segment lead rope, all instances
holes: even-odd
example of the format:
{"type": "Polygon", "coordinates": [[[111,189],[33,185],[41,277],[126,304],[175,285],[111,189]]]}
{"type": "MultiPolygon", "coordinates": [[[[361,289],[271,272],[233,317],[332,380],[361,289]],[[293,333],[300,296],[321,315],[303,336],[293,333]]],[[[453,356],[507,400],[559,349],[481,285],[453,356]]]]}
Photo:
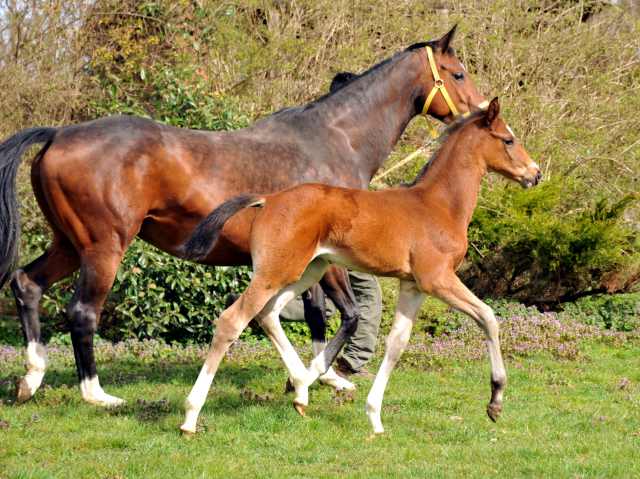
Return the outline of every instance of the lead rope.
{"type": "MultiPolygon", "coordinates": [[[[437,92],[441,92],[451,111],[454,116],[458,116],[459,114],[455,106],[444,85],[443,81],[439,76],[433,55],[432,48],[426,45],[429,62],[434,79],[434,86],[429,94],[425,103],[421,114],[425,117],[428,129],[433,137],[429,142],[383,173],[373,178],[372,182],[376,181],[388,175],[388,174],[404,165],[423,153],[426,149],[434,143],[438,137],[438,133],[427,116],[430,105],[437,92]]],[[[488,100],[477,106],[481,108],[486,108],[489,104],[488,100]]],[[[461,116],[466,117],[471,113],[466,112],[461,116]]]]}

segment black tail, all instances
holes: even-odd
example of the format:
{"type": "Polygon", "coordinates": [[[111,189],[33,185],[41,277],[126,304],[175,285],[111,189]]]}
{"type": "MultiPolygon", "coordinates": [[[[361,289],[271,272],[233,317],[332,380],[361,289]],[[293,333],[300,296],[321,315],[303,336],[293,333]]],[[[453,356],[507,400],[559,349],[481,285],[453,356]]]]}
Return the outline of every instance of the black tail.
{"type": "Polygon", "coordinates": [[[231,199],[221,205],[203,219],[197,227],[186,243],[177,248],[178,253],[185,259],[196,261],[203,259],[215,246],[221,231],[225,223],[235,214],[244,209],[255,206],[263,206],[266,201],[265,195],[245,194],[241,194],[231,199]]]}
{"type": "Polygon", "coordinates": [[[59,129],[43,127],[27,129],[13,136],[0,145],[0,289],[4,286],[16,265],[18,257],[18,246],[20,227],[18,207],[15,196],[17,171],[22,153],[31,145],[50,141],[59,129]]]}

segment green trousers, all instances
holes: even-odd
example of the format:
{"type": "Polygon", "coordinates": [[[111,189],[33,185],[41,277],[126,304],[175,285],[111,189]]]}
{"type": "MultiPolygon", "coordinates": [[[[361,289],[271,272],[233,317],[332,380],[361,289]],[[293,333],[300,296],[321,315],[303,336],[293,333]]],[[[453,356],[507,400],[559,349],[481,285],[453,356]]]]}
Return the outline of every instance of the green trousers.
{"type": "MultiPolygon", "coordinates": [[[[349,276],[352,288],[361,311],[361,317],[356,331],[347,342],[342,356],[351,370],[355,372],[359,372],[371,358],[374,352],[379,327],[381,322],[382,304],[382,293],[378,281],[374,276],[364,273],[349,271],[349,276]]],[[[297,297],[288,304],[281,312],[280,317],[281,321],[304,321],[304,308],[301,296],[297,297]]],[[[326,298],[327,319],[331,318],[337,309],[331,300],[326,298]]]]}

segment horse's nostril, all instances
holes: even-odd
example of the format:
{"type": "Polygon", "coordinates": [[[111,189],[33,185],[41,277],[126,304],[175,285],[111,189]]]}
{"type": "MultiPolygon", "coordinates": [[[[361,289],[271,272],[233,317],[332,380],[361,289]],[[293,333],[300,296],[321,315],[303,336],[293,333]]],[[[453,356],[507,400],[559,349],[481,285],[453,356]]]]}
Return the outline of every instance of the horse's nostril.
{"type": "Polygon", "coordinates": [[[539,170],[536,176],[536,183],[540,183],[542,178],[542,174],[539,170]]]}

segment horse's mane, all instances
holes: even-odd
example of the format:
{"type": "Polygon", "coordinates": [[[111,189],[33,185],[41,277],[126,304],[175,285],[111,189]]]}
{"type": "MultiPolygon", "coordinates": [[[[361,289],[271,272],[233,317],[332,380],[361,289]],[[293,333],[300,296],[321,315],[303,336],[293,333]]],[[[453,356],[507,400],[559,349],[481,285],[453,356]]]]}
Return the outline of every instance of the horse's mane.
{"type": "Polygon", "coordinates": [[[442,150],[453,138],[459,132],[467,125],[476,119],[484,116],[488,113],[486,109],[479,109],[466,117],[455,121],[448,127],[438,139],[439,147],[431,156],[428,162],[425,164],[416,177],[411,183],[401,185],[408,188],[416,185],[421,178],[428,170],[433,162],[442,150]]]}
{"type": "MultiPolygon", "coordinates": [[[[416,43],[399,52],[375,65],[368,70],[361,74],[341,73],[337,74],[334,80],[341,75],[350,75],[346,81],[341,81],[336,85],[332,87],[328,93],[317,99],[304,105],[291,107],[286,107],[276,111],[271,116],[276,116],[283,120],[296,116],[308,110],[315,108],[316,106],[329,100],[339,92],[356,84],[357,80],[368,76],[376,72],[386,65],[396,62],[410,53],[426,46],[434,47],[439,41],[422,42],[416,43]]],[[[448,53],[453,53],[453,49],[449,48],[448,53]]]]}

